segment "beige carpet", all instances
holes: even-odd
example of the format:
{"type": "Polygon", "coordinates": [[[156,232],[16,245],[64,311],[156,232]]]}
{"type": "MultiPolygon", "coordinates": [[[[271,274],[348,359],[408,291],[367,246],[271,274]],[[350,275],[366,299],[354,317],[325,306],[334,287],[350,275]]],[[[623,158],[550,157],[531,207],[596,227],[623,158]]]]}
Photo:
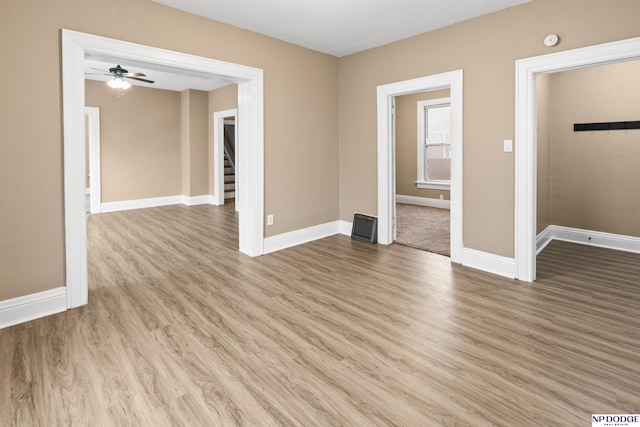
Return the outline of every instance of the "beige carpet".
{"type": "Polygon", "coordinates": [[[396,203],[396,213],[397,235],[396,243],[427,251],[449,256],[450,254],[450,211],[447,209],[442,209],[408,204],[396,203]]]}

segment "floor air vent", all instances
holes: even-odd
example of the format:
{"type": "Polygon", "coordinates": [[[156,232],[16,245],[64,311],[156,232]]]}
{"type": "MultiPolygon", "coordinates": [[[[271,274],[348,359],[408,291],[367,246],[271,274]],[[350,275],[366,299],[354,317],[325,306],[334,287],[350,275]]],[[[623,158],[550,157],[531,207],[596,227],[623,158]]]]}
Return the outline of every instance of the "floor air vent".
{"type": "Polygon", "coordinates": [[[377,218],[374,217],[356,213],[354,214],[354,218],[351,237],[353,240],[357,240],[372,243],[377,243],[377,218]]]}

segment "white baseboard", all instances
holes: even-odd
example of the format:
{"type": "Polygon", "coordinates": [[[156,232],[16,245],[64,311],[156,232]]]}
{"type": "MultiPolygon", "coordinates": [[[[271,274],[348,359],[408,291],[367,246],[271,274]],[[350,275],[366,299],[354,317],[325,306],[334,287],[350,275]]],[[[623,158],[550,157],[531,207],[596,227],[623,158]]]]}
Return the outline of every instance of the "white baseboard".
{"type": "Polygon", "coordinates": [[[154,207],[178,204],[183,204],[183,195],[179,195],[177,196],[172,196],[152,198],[141,199],[121,201],[101,203],[101,213],[119,211],[154,207]]]}
{"type": "Polygon", "coordinates": [[[264,239],[264,246],[263,253],[266,254],[327,237],[340,233],[340,221],[333,221],[331,222],[310,227],[285,233],[270,237],[264,239]]]}
{"type": "Polygon", "coordinates": [[[188,206],[193,206],[207,204],[216,204],[214,201],[214,196],[208,195],[202,195],[200,196],[182,196],[183,198],[182,203],[188,206]]]}
{"type": "Polygon", "coordinates": [[[515,259],[492,254],[485,252],[467,248],[463,248],[463,260],[462,264],[466,266],[512,279],[516,277],[516,266],[515,259]]]}
{"type": "Polygon", "coordinates": [[[172,196],[152,198],[141,199],[121,201],[102,203],[101,208],[102,213],[128,210],[155,207],[179,204],[183,204],[188,206],[192,206],[206,204],[219,205],[219,199],[215,196],[210,195],[192,196],[176,195],[178,196],[172,196]]]}
{"type": "Polygon", "coordinates": [[[550,225],[542,232],[537,236],[536,247],[538,253],[552,240],[558,240],[622,251],[636,253],[640,253],[640,238],[636,237],[589,230],[580,229],[562,226],[550,225]]]}
{"type": "Polygon", "coordinates": [[[65,286],[49,290],[7,300],[0,302],[0,329],[46,316],[61,312],[67,310],[67,295],[65,286]]]}
{"type": "Polygon", "coordinates": [[[339,222],[338,220],[339,226],[339,233],[344,235],[351,236],[352,233],[353,223],[351,222],[340,220],[339,222]]]}
{"type": "Polygon", "coordinates": [[[396,202],[401,203],[432,207],[446,209],[450,209],[450,200],[437,199],[413,196],[403,195],[396,195],[396,202]]]}
{"type": "Polygon", "coordinates": [[[540,253],[553,239],[552,234],[552,227],[555,227],[550,225],[550,226],[546,227],[542,232],[537,235],[536,240],[536,255],[540,253]]]}

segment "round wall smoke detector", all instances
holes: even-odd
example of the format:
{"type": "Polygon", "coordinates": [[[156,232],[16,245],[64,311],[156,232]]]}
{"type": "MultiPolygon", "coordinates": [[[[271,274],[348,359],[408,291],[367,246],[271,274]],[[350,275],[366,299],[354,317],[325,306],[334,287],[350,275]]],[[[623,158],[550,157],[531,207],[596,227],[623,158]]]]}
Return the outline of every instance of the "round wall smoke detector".
{"type": "Polygon", "coordinates": [[[552,47],[558,44],[559,38],[556,34],[548,34],[544,39],[544,45],[548,47],[552,47]]]}

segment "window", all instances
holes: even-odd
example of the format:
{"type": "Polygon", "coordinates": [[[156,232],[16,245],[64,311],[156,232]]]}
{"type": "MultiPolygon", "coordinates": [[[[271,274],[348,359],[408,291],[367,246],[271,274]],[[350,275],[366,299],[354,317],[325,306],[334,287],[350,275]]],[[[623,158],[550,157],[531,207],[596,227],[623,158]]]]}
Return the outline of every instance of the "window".
{"type": "Polygon", "coordinates": [[[450,98],[438,99],[418,102],[418,152],[417,179],[416,184],[419,188],[450,189],[451,173],[451,113],[450,98]]]}

